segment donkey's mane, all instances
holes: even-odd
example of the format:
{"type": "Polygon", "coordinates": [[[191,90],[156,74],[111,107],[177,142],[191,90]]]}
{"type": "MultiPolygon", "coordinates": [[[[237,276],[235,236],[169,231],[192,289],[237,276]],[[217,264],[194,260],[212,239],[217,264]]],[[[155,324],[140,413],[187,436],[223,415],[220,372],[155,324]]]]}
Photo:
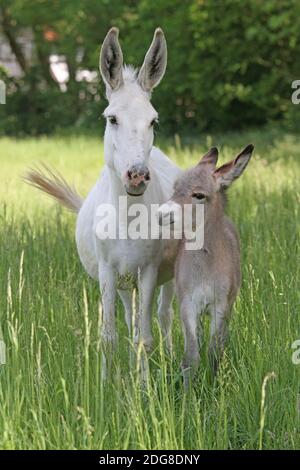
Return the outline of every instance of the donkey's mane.
{"type": "Polygon", "coordinates": [[[137,76],[138,70],[133,67],[134,66],[128,65],[124,65],[123,68],[123,79],[125,83],[132,83],[136,81],[137,80],[137,76]]]}

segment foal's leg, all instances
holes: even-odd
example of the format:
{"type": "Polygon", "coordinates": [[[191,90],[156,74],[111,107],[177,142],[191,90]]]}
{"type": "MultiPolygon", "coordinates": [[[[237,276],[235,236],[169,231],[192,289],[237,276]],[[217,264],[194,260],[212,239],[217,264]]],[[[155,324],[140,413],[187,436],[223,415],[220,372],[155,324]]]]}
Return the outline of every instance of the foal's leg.
{"type": "Polygon", "coordinates": [[[210,334],[209,357],[210,363],[213,374],[216,374],[222,358],[226,342],[228,335],[228,321],[229,317],[228,313],[230,309],[227,305],[221,304],[214,304],[210,309],[210,314],[211,318],[210,325],[210,334]]]}
{"type": "Polygon", "coordinates": [[[184,337],[184,357],[182,363],[182,368],[185,388],[189,388],[193,372],[198,368],[199,362],[199,350],[197,328],[198,321],[198,317],[199,313],[197,307],[187,295],[181,300],[180,305],[180,314],[181,318],[184,337]]]}
{"type": "Polygon", "coordinates": [[[167,350],[171,355],[172,351],[172,327],[173,309],[172,302],[174,294],[174,281],[169,281],[160,288],[160,293],[158,299],[158,317],[162,333],[166,343],[167,350]]]}
{"type": "Polygon", "coordinates": [[[102,378],[106,379],[108,366],[110,367],[111,363],[112,352],[115,347],[117,338],[116,332],[115,317],[116,284],[114,270],[108,264],[102,263],[99,266],[99,282],[102,299],[103,311],[102,338],[104,349],[102,353],[102,378]]]}

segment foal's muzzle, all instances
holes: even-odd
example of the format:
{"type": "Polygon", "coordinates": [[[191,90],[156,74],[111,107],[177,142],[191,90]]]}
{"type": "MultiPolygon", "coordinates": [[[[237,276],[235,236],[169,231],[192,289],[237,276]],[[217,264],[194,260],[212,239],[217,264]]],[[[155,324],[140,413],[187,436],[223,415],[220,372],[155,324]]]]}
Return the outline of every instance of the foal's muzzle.
{"type": "Polygon", "coordinates": [[[148,167],[143,164],[137,163],[127,170],[125,177],[125,189],[127,193],[132,196],[141,196],[145,191],[150,180],[150,173],[148,167]]]}

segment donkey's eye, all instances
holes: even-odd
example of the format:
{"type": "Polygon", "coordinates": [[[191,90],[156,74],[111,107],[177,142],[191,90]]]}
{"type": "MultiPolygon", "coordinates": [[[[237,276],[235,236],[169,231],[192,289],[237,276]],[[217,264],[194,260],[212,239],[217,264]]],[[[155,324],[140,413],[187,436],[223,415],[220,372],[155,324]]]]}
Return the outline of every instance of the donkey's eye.
{"type": "Polygon", "coordinates": [[[113,125],[117,125],[118,123],[116,116],[109,116],[108,118],[109,122],[113,125]]]}
{"type": "Polygon", "coordinates": [[[192,196],[192,198],[194,198],[198,200],[204,200],[206,196],[202,193],[193,193],[192,196]]]}
{"type": "Polygon", "coordinates": [[[155,118],[151,121],[150,126],[151,127],[155,126],[154,125],[158,123],[158,119],[156,118],[155,118]]]}

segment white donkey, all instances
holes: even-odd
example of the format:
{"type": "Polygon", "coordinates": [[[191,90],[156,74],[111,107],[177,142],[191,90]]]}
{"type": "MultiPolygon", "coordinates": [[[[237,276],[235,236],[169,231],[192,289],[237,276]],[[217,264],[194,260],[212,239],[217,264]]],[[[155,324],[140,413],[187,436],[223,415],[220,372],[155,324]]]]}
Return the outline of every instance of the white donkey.
{"type": "MultiPolygon", "coordinates": [[[[132,204],[138,202],[142,204],[150,211],[151,204],[161,204],[171,197],[173,184],[181,172],[161,151],[153,146],[153,127],[159,116],[150,102],[151,92],[161,80],[165,72],[167,60],[167,49],[164,35],[162,29],[156,29],[152,42],[139,73],[130,67],[123,66],[122,52],[118,39],[118,29],[112,28],[108,33],[102,45],[100,56],[100,71],[106,86],[106,93],[109,104],[104,113],[107,122],[104,140],[105,166],[98,181],[84,200],[60,177],[52,173],[47,176],[32,170],[27,177],[27,181],[56,198],[59,202],[78,213],[76,232],[77,249],[82,263],[87,272],[95,279],[99,280],[103,307],[103,342],[108,346],[112,346],[116,340],[115,313],[115,303],[117,290],[125,307],[127,327],[131,333],[132,305],[132,288],[131,283],[124,287],[128,278],[135,280],[140,272],[140,338],[146,349],[150,349],[153,341],[151,330],[151,312],[155,286],[165,283],[161,288],[158,312],[161,326],[170,348],[170,333],[172,312],[173,284],[173,275],[172,262],[165,257],[166,249],[166,241],[155,239],[99,239],[96,233],[97,227],[97,208],[102,204],[112,204],[119,216],[119,196],[126,196],[129,210],[132,204]],[[121,281],[124,289],[118,289],[121,281]]],[[[171,261],[170,249],[167,249],[171,261]]]]}

